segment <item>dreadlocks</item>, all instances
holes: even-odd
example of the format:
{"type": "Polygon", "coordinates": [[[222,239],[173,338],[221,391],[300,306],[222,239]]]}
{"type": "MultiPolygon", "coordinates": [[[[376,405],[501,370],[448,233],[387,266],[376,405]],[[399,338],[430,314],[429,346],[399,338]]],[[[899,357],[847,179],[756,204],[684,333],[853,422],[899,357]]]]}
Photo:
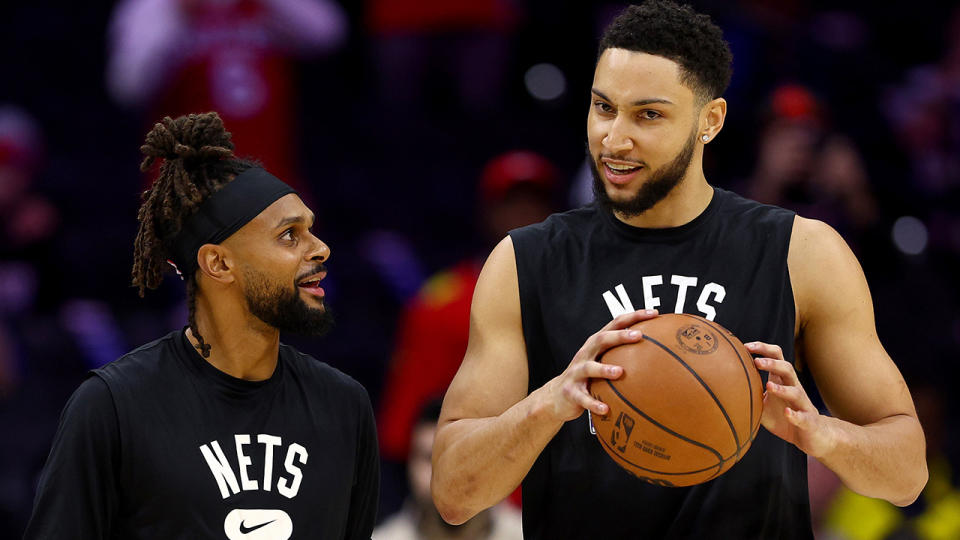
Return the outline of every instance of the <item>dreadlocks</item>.
{"type": "MultiPolygon", "coordinates": [[[[140,167],[143,172],[148,170],[161,159],[159,175],[150,188],[142,194],[143,202],[138,213],[139,228],[134,245],[134,262],[132,270],[132,282],[142,298],[146,289],[156,289],[162,280],[162,274],[167,260],[173,257],[172,242],[188,218],[193,215],[204,200],[232,180],[236,175],[256,165],[256,163],[235,158],[230,133],[226,131],[222,121],[215,111],[202,114],[192,114],[174,119],[166,117],[147,134],[145,144],[140,148],[145,157],[140,167]]],[[[210,345],[205,343],[197,328],[195,317],[196,276],[192,274],[182,276],[186,284],[189,327],[198,341],[201,354],[206,358],[210,353],[210,345]]]]}

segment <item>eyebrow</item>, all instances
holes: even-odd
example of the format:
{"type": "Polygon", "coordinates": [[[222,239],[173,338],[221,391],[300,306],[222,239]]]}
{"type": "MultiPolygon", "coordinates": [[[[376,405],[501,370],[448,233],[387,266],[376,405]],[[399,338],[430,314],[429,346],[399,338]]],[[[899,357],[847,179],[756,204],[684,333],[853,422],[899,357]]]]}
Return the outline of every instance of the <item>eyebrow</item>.
{"type": "Polygon", "coordinates": [[[308,217],[310,222],[314,222],[315,216],[312,214],[308,214],[308,216],[300,215],[294,216],[289,216],[279,221],[273,228],[279,228],[295,223],[304,223],[308,221],[308,217]]]}
{"type": "MultiPolygon", "coordinates": [[[[631,106],[643,106],[651,104],[663,104],[674,105],[674,103],[669,100],[662,98],[647,98],[645,99],[639,100],[632,102],[631,106]]],[[[591,91],[598,96],[607,101],[611,102],[613,101],[601,92],[594,88],[592,88],[591,91]]]]}

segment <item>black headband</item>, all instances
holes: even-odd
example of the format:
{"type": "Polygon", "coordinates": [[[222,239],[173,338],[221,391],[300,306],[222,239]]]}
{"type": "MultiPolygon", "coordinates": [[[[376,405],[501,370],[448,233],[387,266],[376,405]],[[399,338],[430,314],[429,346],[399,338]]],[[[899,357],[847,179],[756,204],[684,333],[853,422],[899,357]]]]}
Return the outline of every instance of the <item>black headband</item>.
{"type": "Polygon", "coordinates": [[[199,248],[205,244],[218,244],[226,239],[258,215],[275,201],[288,194],[296,192],[293,188],[261,168],[250,168],[241,173],[219,190],[210,195],[200,206],[197,212],[185,221],[181,230],[174,239],[172,249],[173,264],[182,276],[191,276],[197,269],[197,255],[199,248]]]}

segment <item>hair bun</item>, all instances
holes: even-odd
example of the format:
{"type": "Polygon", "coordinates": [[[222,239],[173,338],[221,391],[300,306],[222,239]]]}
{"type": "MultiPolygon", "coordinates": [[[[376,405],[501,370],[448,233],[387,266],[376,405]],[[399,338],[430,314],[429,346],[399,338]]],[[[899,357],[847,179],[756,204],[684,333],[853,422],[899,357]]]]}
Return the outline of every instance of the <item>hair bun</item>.
{"type": "Polygon", "coordinates": [[[140,150],[146,156],[141,165],[141,170],[147,170],[157,159],[193,161],[219,160],[233,157],[234,146],[231,140],[231,134],[227,132],[219,115],[215,111],[201,114],[192,114],[172,119],[166,116],[150,130],[140,150]]]}

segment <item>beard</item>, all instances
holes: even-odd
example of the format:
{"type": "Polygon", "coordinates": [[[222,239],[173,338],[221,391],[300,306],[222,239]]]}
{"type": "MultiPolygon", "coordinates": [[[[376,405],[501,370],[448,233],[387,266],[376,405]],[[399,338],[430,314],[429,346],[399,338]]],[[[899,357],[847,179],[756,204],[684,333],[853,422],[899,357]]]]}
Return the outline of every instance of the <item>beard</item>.
{"type": "MultiPolygon", "coordinates": [[[[298,287],[295,281],[290,288],[270,282],[264,274],[246,267],[244,274],[246,285],[244,293],[248,308],[252,314],[266,324],[281,331],[305,336],[318,337],[325,335],[333,326],[334,319],[323,299],[320,299],[323,309],[310,307],[300,296],[298,287]]],[[[321,265],[301,276],[305,277],[325,270],[321,265]]]]}
{"type": "Polygon", "coordinates": [[[593,190],[596,199],[603,208],[629,218],[641,215],[665,198],[683,179],[692,160],[697,134],[693,133],[681,150],[673,160],[652,172],[648,180],[641,185],[634,196],[626,200],[615,201],[608,195],[600,170],[599,155],[594,161],[594,165],[590,167],[593,177],[593,190]]]}

